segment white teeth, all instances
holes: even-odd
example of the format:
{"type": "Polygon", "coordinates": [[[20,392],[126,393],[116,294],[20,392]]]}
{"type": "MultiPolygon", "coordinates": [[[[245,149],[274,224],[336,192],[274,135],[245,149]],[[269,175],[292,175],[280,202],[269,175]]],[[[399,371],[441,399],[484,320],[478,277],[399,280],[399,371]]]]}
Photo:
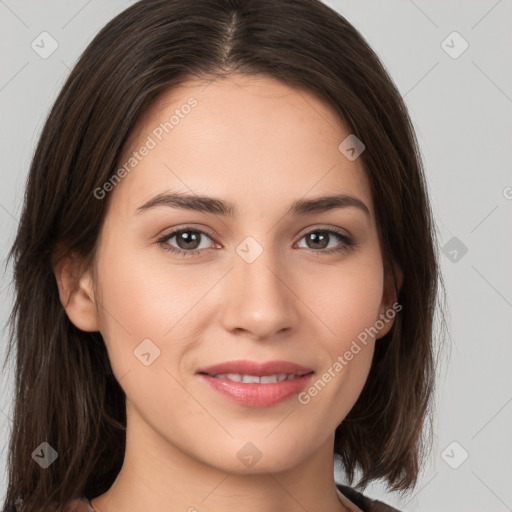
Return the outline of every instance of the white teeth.
{"type": "Polygon", "coordinates": [[[289,380],[294,378],[297,376],[294,374],[283,374],[278,374],[259,377],[259,376],[248,375],[234,374],[221,374],[213,375],[213,377],[227,379],[235,382],[252,383],[260,383],[264,384],[281,382],[285,380],[289,380]]]}
{"type": "Polygon", "coordinates": [[[256,376],[247,375],[243,375],[242,378],[242,382],[247,383],[260,383],[260,377],[256,376]]]}

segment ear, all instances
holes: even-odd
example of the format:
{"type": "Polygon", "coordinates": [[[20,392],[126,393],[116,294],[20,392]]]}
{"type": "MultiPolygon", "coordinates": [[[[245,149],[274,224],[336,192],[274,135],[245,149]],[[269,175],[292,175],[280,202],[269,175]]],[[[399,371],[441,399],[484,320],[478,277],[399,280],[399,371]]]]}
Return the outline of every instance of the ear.
{"type": "Polygon", "coordinates": [[[381,305],[379,309],[379,317],[376,321],[376,328],[378,329],[378,333],[375,339],[379,339],[386,335],[392,328],[397,312],[402,309],[402,305],[397,303],[398,293],[401,288],[403,281],[403,271],[395,262],[393,265],[393,271],[387,272],[385,277],[383,295],[381,305]]]}
{"type": "Polygon", "coordinates": [[[57,283],[61,303],[65,310],[70,321],[78,328],[84,331],[91,332],[99,331],[99,324],[95,300],[93,290],[93,281],[89,270],[82,271],[81,266],[81,260],[75,255],[66,254],[55,263],[53,268],[57,283]]]}

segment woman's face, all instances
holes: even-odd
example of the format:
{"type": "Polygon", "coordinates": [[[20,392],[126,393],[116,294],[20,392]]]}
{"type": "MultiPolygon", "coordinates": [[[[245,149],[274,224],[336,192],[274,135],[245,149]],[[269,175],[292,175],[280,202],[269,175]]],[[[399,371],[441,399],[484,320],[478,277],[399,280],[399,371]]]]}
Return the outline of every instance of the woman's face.
{"type": "Polygon", "coordinates": [[[128,435],[141,436],[140,443],[162,452],[179,453],[228,472],[275,471],[291,468],[327,445],[332,452],[333,433],[358,398],[369,372],[375,341],[365,329],[381,327],[375,339],[386,334],[393,320],[381,321],[393,302],[385,292],[383,266],[369,184],[360,158],[348,159],[338,146],[350,134],[329,107],[316,97],[267,78],[235,76],[212,82],[190,82],[169,92],[140,120],[120,161],[118,179],[105,186],[110,201],[96,256],[94,289],[98,310],[98,327],[105,341],[115,376],[127,395],[128,435]],[[353,200],[318,201],[320,197],[344,195],[353,200]]]}

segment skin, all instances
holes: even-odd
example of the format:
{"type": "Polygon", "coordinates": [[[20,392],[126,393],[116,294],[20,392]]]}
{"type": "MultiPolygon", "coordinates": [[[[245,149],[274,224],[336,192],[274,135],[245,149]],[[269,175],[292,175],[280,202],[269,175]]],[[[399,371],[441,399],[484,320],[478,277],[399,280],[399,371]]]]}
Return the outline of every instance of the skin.
{"type": "MultiPolygon", "coordinates": [[[[364,329],[372,326],[396,299],[390,280],[385,276],[369,184],[360,158],[350,162],[337,148],[350,132],[327,104],[316,97],[266,77],[232,75],[225,80],[189,82],[166,93],[140,120],[120,161],[124,162],[173,111],[193,96],[198,103],[112,191],[93,266],[80,274],[79,262],[69,257],[55,268],[61,299],[71,321],[82,330],[102,332],[115,375],[127,396],[127,443],[123,467],[111,489],[91,501],[97,512],[148,510],[289,512],[321,510],[330,512],[348,510],[338,499],[333,480],[333,446],[335,429],[355,404],[367,377],[376,343],[393,325],[392,320],[307,404],[300,404],[296,395],[273,407],[253,408],[233,402],[207,387],[196,374],[197,368],[235,359],[291,361],[313,369],[317,377],[327,371],[364,329]],[[137,213],[137,208],[159,193],[171,191],[206,195],[235,203],[239,215],[234,218],[161,206],[137,213]],[[351,206],[302,216],[285,215],[291,202],[335,193],[351,194],[365,203],[371,215],[351,206]],[[205,229],[209,236],[200,235],[199,254],[184,258],[166,250],[156,241],[174,228],[205,229]],[[345,248],[329,255],[306,234],[336,227],[358,244],[348,249],[333,235],[329,235],[328,248],[345,248]],[[248,263],[235,250],[250,235],[264,250],[254,262],[248,263]],[[159,348],[161,354],[147,367],[133,353],[145,338],[159,348]],[[258,448],[261,458],[253,467],[246,467],[236,455],[248,441],[258,448]]],[[[175,236],[166,243],[187,251],[185,244],[175,236]]]]}

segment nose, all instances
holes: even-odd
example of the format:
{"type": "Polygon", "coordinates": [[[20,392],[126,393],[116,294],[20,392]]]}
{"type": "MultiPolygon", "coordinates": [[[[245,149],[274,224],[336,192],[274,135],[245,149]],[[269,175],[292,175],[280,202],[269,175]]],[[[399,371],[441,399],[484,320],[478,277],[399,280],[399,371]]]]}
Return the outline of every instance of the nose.
{"type": "Polygon", "coordinates": [[[274,251],[253,245],[249,241],[248,245],[241,244],[233,259],[233,268],[225,281],[225,295],[223,295],[222,318],[225,329],[233,333],[237,333],[256,340],[265,340],[277,335],[289,334],[297,328],[299,317],[297,294],[294,290],[294,277],[290,269],[285,267],[285,262],[277,257],[274,251]],[[260,254],[253,260],[254,256],[260,254]]]}

